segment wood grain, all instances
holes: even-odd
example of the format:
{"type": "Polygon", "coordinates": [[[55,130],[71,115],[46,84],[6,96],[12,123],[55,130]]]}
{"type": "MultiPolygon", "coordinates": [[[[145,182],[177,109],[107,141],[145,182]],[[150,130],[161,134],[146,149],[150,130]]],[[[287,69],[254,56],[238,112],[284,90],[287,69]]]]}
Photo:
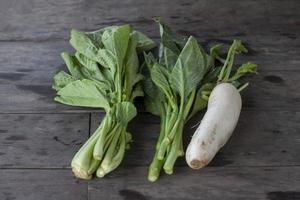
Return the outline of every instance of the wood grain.
{"type": "Polygon", "coordinates": [[[77,200],[87,200],[87,182],[76,180],[73,176],[69,170],[29,170],[7,169],[1,169],[0,172],[1,179],[0,184],[0,200],[36,200],[40,199],[45,200],[64,200],[68,199],[77,200]]]}
{"type": "Polygon", "coordinates": [[[300,195],[300,167],[236,167],[206,168],[200,171],[193,171],[185,167],[180,167],[173,176],[163,175],[156,183],[151,183],[146,179],[147,175],[147,169],[143,167],[131,167],[126,169],[122,169],[114,172],[106,178],[99,181],[94,180],[89,183],[89,199],[93,200],[100,199],[121,200],[167,200],[171,199],[180,200],[240,200],[244,199],[251,200],[294,200],[299,199],[300,195]]]}
{"type": "Polygon", "coordinates": [[[68,32],[71,28],[75,28],[89,30],[113,24],[128,23],[152,36],[158,36],[158,31],[154,27],[151,17],[160,16],[174,25],[176,31],[191,33],[199,37],[216,37],[248,35],[266,35],[298,38],[299,32],[299,13],[300,3],[296,0],[290,0],[283,3],[279,0],[247,1],[232,0],[234,1],[208,0],[199,1],[193,0],[187,0],[183,2],[179,0],[172,1],[172,6],[168,0],[137,1],[125,0],[98,1],[94,0],[89,1],[75,0],[62,1],[56,0],[51,2],[46,0],[10,1],[0,0],[0,36],[1,40],[42,40],[62,38],[68,38],[68,32]]]}
{"type": "Polygon", "coordinates": [[[71,115],[69,114],[51,114],[47,115],[39,114],[28,114],[24,115],[6,114],[2,114],[0,117],[0,168],[69,168],[72,157],[88,137],[89,123],[89,114],[84,114],[71,115]]]}
{"type": "MultiPolygon", "coordinates": [[[[242,110],[241,116],[236,129],[231,139],[215,158],[209,167],[236,166],[285,166],[300,165],[300,157],[297,155],[300,151],[300,135],[299,137],[300,128],[298,124],[300,119],[300,112],[294,111],[260,111],[242,110]]],[[[123,166],[148,166],[154,154],[154,149],[159,133],[159,119],[149,114],[140,114],[130,123],[129,130],[133,135],[133,142],[130,149],[125,155],[123,166]]],[[[185,148],[189,142],[190,138],[197,127],[191,128],[197,124],[201,118],[203,113],[195,117],[185,126],[184,137],[185,148]]],[[[91,132],[95,130],[103,116],[98,114],[92,114],[91,132]]],[[[186,166],[184,158],[180,158],[177,163],[178,166],[186,166]]]]}

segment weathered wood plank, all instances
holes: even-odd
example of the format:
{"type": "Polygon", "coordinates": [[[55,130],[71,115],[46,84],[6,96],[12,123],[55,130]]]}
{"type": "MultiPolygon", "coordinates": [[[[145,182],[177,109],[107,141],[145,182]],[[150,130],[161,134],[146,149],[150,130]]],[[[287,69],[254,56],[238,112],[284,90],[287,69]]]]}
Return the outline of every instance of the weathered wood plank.
{"type": "Polygon", "coordinates": [[[68,114],[50,114],[46,115],[42,114],[30,114],[24,115],[2,114],[0,117],[0,168],[65,168],[70,166],[70,163],[73,156],[87,138],[88,137],[89,123],[89,114],[78,114],[74,115],[68,114]]]}
{"type": "Polygon", "coordinates": [[[0,200],[36,200],[40,199],[47,200],[64,200],[68,199],[77,200],[87,200],[87,182],[77,180],[73,177],[72,173],[68,170],[27,170],[5,169],[1,169],[0,172],[1,179],[0,184],[0,200]]]}
{"type": "Polygon", "coordinates": [[[200,171],[193,171],[185,167],[181,167],[171,176],[164,175],[156,183],[151,183],[147,181],[147,169],[143,167],[130,167],[130,168],[118,170],[109,175],[105,178],[100,180],[94,180],[89,183],[89,199],[94,200],[99,199],[124,200],[165,200],[169,199],[182,200],[235,200],[240,200],[244,199],[251,200],[293,200],[300,199],[300,167],[238,167],[206,168],[200,171]]]}
{"type": "Polygon", "coordinates": [[[299,34],[299,13],[300,3],[296,0],[287,1],[283,3],[279,0],[271,1],[267,0],[259,1],[246,1],[232,0],[234,1],[206,0],[202,1],[188,0],[183,2],[179,0],[173,1],[171,6],[169,0],[135,1],[125,0],[121,2],[117,0],[107,1],[89,1],[75,0],[63,1],[31,0],[23,2],[1,0],[0,5],[0,40],[36,40],[54,38],[67,38],[69,29],[75,27],[81,29],[92,29],[105,25],[125,23],[129,23],[152,36],[158,36],[157,29],[153,29],[153,21],[150,19],[154,16],[159,16],[176,25],[176,30],[183,32],[190,32],[200,37],[217,37],[239,35],[279,35],[286,37],[297,38],[299,34]]]}
{"type": "MultiPolygon", "coordinates": [[[[230,166],[275,166],[300,165],[300,158],[298,154],[300,151],[300,135],[299,137],[300,128],[298,125],[300,118],[300,112],[290,111],[258,111],[242,110],[241,117],[237,127],[231,139],[228,143],[221,151],[210,165],[211,167],[230,166]]],[[[129,130],[133,135],[133,142],[130,149],[126,154],[124,159],[123,166],[148,166],[154,154],[154,148],[159,132],[159,119],[149,114],[139,114],[130,125],[129,130]]],[[[186,147],[192,134],[195,132],[196,127],[190,128],[202,118],[200,113],[198,116],[193,118],[186,126],[184,134],[185,147],[186,147]]],[[[98,114],[92,114],[91,132],[95,130],[103,116],[98,114]]],[[[180,158],[177,163],[179,166],[186,165],[184,158],[180,158]]]]}
{"type": "Polygon", "coordinates": [[[1,107],[8,111],[17,112],[32,111],[30,112],[41,111],[53,112],[56,110],[64,110],[73,109],[73,107],[63,105],[54,102],[55,91],[51,87],[54,74],[59,70],[63,68],[63,63],[59,53],[65,50],[70,50],[69,45],[66,45],[66,42],[50,42],[48,43],[38,43],[34,44],[30,43],[4,43],[0,48],[0,63],[0,103],[1,107]]]}
{"type": "MultiPolygon", "coordinates": [[[[11,113],[42,112],[46,113],[53,112],[82,112],[91,111],[90,109],[67,106],[54,102],[55,91],[51,89],[53,75],[60,69],[65,69],[63,62],[59,55],[63,50],[72,50],[67,42],[57,41],[58,42],[26,43],[28,42],[18,43],[2,43],[0,46],[0,113],[11,113]]],[[[294,56],[294,58],[288,59],[285,51],[279,52],[273,54],[273,61],[268,56],[268,50],[262,50],[266,53],[262,53],[265,57],[260,56],[260,53],[248,58],[259,65],[260,74],[250,79],[251,85],[244,94],[245,103],[245,107],[260,109],[298,109],[300,104],[298,104],[300,95],[298,88],[300,83],[298,75],[299,71],[281,71],[280,69],[294,70],[300,63],[299,56],[294,56]],[[268,71],[273,68],[278,70],[272,71],[268,71]],[[278,60],[274,57],[283,58],[278,60]]],[[[293,51],[296,55],[296,46],[293,51]]],[[[247,60],[247,56],[242,59],[247,60]]]]}
{"type": "Polygon", "coordinates": [[[271,110],[298,110],[297,105],[299,105],[300,99],[300,89],[299,91],[300,84],[300,80],[299,71],[290,72],[284,71],[280,71],[276,72],[272,71],[261,71],[258,75],[245,78],[250,82],[250,86],[242,93],[243,103],[244,108],[250,108],[262,110],[270,109],[271,110]]]}

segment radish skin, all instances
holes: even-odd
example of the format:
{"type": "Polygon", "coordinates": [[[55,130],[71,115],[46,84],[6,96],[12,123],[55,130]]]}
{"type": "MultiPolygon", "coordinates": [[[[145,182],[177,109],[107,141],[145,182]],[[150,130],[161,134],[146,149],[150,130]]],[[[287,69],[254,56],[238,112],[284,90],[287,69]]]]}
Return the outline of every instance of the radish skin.
{"type": "Polygon", "coordinates": [[[241,97],[238,90],[230,83],[220,83],[212,91],[208,101],[207,111],[204,116],[199,126],[194,134],[186,152],[186,161],[189,166],[194,169],[199,169],[205,166],[213,159],[216,154],[226,143],[232,134],[232,133],[235,128],[238,121],[241,109],[242,104],[241,97]]]}

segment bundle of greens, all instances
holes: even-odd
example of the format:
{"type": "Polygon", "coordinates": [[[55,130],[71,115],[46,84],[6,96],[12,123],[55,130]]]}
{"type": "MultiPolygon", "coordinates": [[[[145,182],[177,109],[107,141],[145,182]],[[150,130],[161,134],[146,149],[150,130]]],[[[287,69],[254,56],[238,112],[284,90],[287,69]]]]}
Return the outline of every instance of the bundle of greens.
{"type": "Polygon", "coordinates": [[[106,114],[100,125],[94,133],[75,155],[71,164],[75,176],[85,179],[90,179],[95,172],[98,177],[102,177],[116,168],[121,162],[124,156],[124,152],[132,138],[130,133],[126,131],[127,125],[136,115],[136,109],[133,103],[134,99],[139,96],[143,96],[143,92],[141,86],[141,81],[143,77],[140,72],[138,53],[149,50],[155,46],[154,42],[143,34],[137,31],[132,30],[128,24],[123,26],[112,26],[104,28],[94,32],[82,32],[75,30],[71,30],[71,36],[70,43],[77,52],[73,55],[63,52],[62,56],[69,70],[69,74],[63,71],[55,75],[53,87],[57,92],[57,96],[55,100],[61,103],[73,106],[80,106],[98,108],[103,108],[106,114]]]}
{"type": "Polygon", "coordinates": [[[153,114],[160,116],[161,121],[160,132],[156,147],[156,152],[149,168],[148,177],[149,181],[154,181],[158,178],[162,167],[167,174],[172,174],[174,165],[178,157],[184,155],[182,140],[182,134],[185,123],[196,113],[206,107],[210,93],[217,84],[221,81],[225,81],[232,84],[237,87],[240,91],[246,87],[248,83],[241,85],[237,80],[247,73],[256,73],[256,65],[251,63],[247,63],[238,68],[234,75],[229,78],[233,64],[235,54],[247,51],[240,41],[235,41],[229,51],[226,59],[222,58],[220,51],[223,46],[219,44],[212,47],[208,55],[193,36],[185,37],[174,34],[167,25],[156,19],[159,24],[161,40],[158,60],[150,53],[144,55],[147,68],[145,75],[146,77],[144,82],[145,100],[146,110],[153,114]]]}

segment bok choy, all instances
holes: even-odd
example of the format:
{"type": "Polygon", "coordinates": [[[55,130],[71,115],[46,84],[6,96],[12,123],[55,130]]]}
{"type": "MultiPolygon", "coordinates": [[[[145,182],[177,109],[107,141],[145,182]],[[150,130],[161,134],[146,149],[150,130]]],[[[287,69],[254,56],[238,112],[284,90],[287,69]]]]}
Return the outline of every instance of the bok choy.
{"type": "Polygon", "coordinates": [[[98,177],[102,177],[119,166],[124,156],[125,151],[131,140],[131,135],[127,130],[127,125],[137,114],[136,108],[133,103],[134,99],[139,96],[143,96],[143,92],[141,86],[141,80],[144,78],[140,72],[140,66],[137,53],[149,50],[155,46],[154,42],[142,33],[134,30],[128,25],[122,26],[111,26],[92,32],[84,32],[76,30],[71,30],[71,36],[70,43],[76,51],[74,55],[64,52],[62,57],[67,66],[69,73],[62,71],[55,75],[54,80],[53,87],[57,92],[57,96],[55,100],[61,103],[73,106],[80,106],[96,108],[103,108],[106,114],[98,128],[76,154],[73,159],[71,165],[75,176],[84,179],[90,179],[95,172],[98,177]]]}

